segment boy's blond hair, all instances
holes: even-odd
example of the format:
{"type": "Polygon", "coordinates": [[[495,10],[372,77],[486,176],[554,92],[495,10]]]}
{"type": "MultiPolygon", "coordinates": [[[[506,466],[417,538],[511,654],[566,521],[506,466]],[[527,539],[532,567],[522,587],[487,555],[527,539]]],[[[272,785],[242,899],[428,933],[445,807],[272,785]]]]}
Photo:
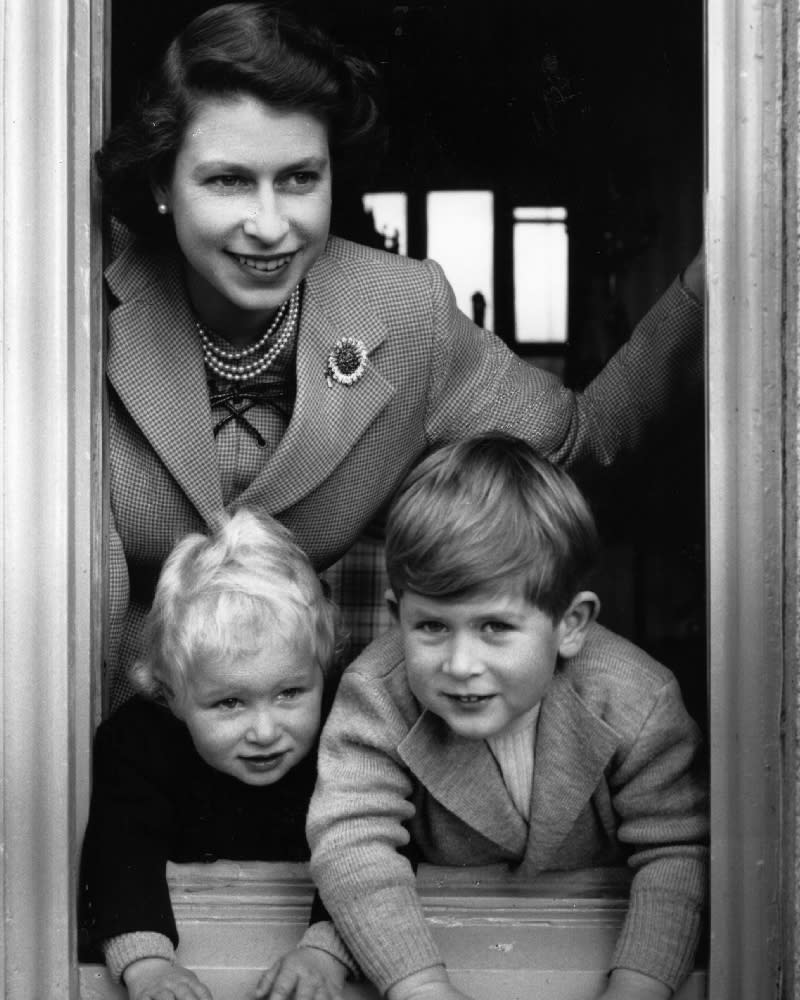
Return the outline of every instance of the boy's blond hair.
{"type": "Polygon", "coordinates": [[[595,524],[585,499],[567,473],[546,460],[524,441],[496,432],[448,444],[431,453],[408,476],[395,497],[388,515],[386,556],[389,579],[397,598],[407,589],[429,597],[456,598],[481,590],[521,589],[528,602],[559,621],[594,566],[599,546],[595,524]]]}
{"type": "Polygon", "coordinates": [[[131,682],[138,693],[160,699],[167,689],[177,696],[194,662],[201,660],[219,662],[257,654],[268,634],[276,632],[286,641],[304,642],[327,678],[338,649],[338,616],[306,554],[297,546],[289,530],[267,515],[240,508],[211,536],[193,532],[176,544],[162,568],[152,606],[145,625],[146,653],[131,669],[131,682]]]}

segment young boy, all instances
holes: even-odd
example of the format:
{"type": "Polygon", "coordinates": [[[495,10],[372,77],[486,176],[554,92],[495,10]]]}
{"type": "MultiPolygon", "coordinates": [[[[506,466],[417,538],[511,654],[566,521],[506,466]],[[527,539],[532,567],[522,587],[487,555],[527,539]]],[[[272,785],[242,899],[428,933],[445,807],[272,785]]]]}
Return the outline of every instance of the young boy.
{"type": "MultiPolygon", "coordinates": [[[[309,562],[285,528],[271,519],[242,509],[210,537],[195,533],[180,541],[163,567],[148,623],[147,656],[134,667],[132,679],[139,693],[99,726],[95,740],[92,798],[82,857],[81,926],[83,948],[102,952],[113,978],[125,982],[132,1000],[210,1000],[211,994],[197,976],[174,961],[178,937],[166,880],[166,863],[226,859],[305,860],[309,855],[303,826],[316,774],[316,747],[337,645],[336,614],[309,562]]],[[[298,947],[263,976],[254,996],[266,996],[279,986],[287,997],[297,987],[319,1000],[335,996],[346,975],[347,954],[328,920],[313,923],[298,947]]]]}
{"type": "Polygon", "coordinates": [[[600,601],[585,585],[597,548],[594,523],[582,496],[568,476],[516,439],[494,434],[449,445],[427,457],[408,477],[390,509],[387,530],[387,565],[398,628],[375,642],[346,670],[321,741],[318,784],[308,813],[312,876],[339,931],[364,972],[390,1000],[463,998],[448,977],[421,910],[411,865],[402,852],[409,842],[420,859],[439,865],[482,865],[504,861],[522,874],[628,862],[634,873],[628,913],[615,950],[604,999],[668,997],[691,971],[706,893],[707,796],[699,772],[700,732],[683,707],[675,678],[638,648],[595,623],[600,601]]]}

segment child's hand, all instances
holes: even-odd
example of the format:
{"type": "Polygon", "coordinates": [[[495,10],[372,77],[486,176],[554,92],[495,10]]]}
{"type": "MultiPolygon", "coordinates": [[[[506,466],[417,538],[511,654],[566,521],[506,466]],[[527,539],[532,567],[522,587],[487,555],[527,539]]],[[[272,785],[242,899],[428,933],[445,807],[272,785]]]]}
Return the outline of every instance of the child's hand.
{"type": "Polygon", "coordinates": [[[446,969],[442,966],[435,966],[410,975],[396,983],[386,992],[387,1000],[473,1000],[469,996],[457,989],[450,981],[446,969]]]}
{"type": "Polygon", "coordinates": [[[252,996],[252,1000],[287,1000],[293,996],[296,1000],[337,1000],[341,995],[348,969],[329,953],[314,947],[300,946],[283,956],[263,974],[252,996]]]}
{"type": "Polygon", "coordinates": [[[667,1000],[672,994],[671,989],[659,981],[642,973],[627,969],[620,968],[612,971],[607,988],[597,1000],[667,1000]]]}
{"type": "Polygon", "coordinates": [[[126,967],[122,977],[127,987],[130,1000],[214,1000],[210,991],[190,970],[161,958],[145,958],[135,961],[126,967]]]}

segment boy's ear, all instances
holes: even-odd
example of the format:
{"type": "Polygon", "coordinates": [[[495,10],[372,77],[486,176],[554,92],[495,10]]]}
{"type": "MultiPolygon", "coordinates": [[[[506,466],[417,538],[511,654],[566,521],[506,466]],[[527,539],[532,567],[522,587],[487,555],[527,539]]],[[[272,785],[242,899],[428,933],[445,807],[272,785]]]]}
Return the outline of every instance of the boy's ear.
{"type": "Polygon", "coordinates": [[[598,616],[600,608],[600,601],[595,593],[588,591],[582,591],[575,596],[561,620],[559,627],[560,635],[558,653],[563,658],[571,658],[578,654],[583,647],[589,628],[598,616]]]}
{"type": "Polygon", "coordinates": [[[399,619],[399,603],[392,588],[391,587],[386,589],[384,596],[389,610],[395,622],[399,619]]]}

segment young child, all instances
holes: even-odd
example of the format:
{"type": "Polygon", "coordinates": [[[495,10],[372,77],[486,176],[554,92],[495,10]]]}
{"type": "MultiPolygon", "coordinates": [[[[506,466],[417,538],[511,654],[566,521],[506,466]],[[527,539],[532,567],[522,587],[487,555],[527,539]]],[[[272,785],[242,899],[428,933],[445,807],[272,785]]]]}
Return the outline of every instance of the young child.
{"type": "Polygon", "coordinates": [[[398,628],[376,641],[345,671],[321,740],[318,781],[308,816],[312,876],[341,935],[363,971],[390,1000],[459,998],[465,995],[451,985],[416,896],[414,872],[404,853],[409,842],[420,859],[439,865],[478,865],[505,862],[527,877],[541,871],[626,863],[634,870],[628,913],[617,944],[603,999],[668,997],[691,971],[706,894],[707,830],[706,791],[699,772],[700,732],[685,711],[674,676],[639,649],[596,624],[599,598],[584,587],[598,548],[594,524],[583,498],[569,477],[519,440],[495,434],[451,444],[427,457],[407,478],[388,513],[387,564],[398,628]]]}
{"type": "MultiPolygon", "coordinates": [[[[139,693],[99,726],[95,740],[92,797],[81,862],[81,928],[83,949],[101,951],[113,978],[124,982],[132,1000],[211,1000],[210,991],[193,973],[176,963],[177,932],[166,880],[166,863],[224,859],[306,860],[305,816],[316,773],[316,747],[337,645],[336,614],[306,556],[293,541],[289,531],[270,518],[241,509],[211,537],[193,533],[179,542],[163,567],[149,619],[147,654],[134,668],[132,680],[139,693]]],[[[323,1000],[336,995],[345,978],[348,958],[329,920],[311,925],[299,946],[264,975],[253,996],[268,996],[271,988],[323,1000]]]]}

